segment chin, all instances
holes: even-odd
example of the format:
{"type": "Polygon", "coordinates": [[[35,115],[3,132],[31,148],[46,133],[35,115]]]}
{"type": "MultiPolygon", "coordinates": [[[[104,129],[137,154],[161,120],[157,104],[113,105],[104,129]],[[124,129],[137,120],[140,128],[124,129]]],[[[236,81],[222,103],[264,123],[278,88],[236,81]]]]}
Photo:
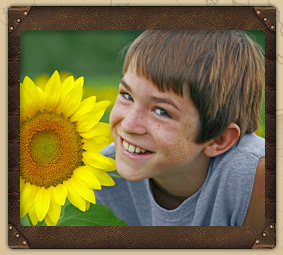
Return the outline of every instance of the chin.
{"type": "Polygon", "coordinates": [[[132,169],[128,169],[128,167],[126,166],[120,166],[120,168],[118,164],[116,164],[117,168],[117,172],[118,172],[120,176],[129,181],[135,182],[136,181],[140,181],[145,179],[147,178],[143,177],[136,172],[136,170],[132,169]]]}

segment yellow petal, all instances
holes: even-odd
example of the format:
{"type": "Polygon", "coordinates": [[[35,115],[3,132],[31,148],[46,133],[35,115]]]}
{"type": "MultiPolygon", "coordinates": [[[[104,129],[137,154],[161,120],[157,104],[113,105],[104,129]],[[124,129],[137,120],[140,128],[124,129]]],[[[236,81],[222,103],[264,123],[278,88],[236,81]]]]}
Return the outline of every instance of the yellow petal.
{"type": "Polygon", "coordinates": [[[70,120],[73,122],[79,121],[80,117],[89,112],[93,109],[96,102],[96,97],[94,96],[92,96],[85,99],[81,102],[79,107],[77,111],[71,116],[70,120]]]}
{"type": "Polygon", "coordinates": [[[114,142],[111,132],[110,132],[108,137],[109,141],[109,143],[110,143],[114,142]]]}
{"type": "Polygon", "coordinates": [[[56,223],[52,221],[50,217],[48,216],[50,215],[46,215],[45,220],[46,225],[49,226],[56,226],[57,222],[56,223]]]}
{"type": "Polygon", "coordinates": [[[39,188],[35,198],[34,204],[35,202],[35,210],[37,217],[39,221],[42,221],[46,215],[49,209],[50,205],[50,195],[48,191],[43,187],[39,188]]]}
{"type": "Polygon", "coordinates": [[[54,189],[54,192],[53,193],[55,202],[59,205],[64,205],[65,203],[66,198],[68,193],[67,189],[68,188],[63,185],[65,184],[61,184],[57,185],[54,189]]]}
{"type": "Polygon", "coordinates": [[[111,104],[111,101],[107,100],[102,101],[98,102],[97,102],[94,107],[94,110],[99,111],[106,111],[107,107],[111,104]]]}
{"type": "Polygon", "coordinates": [[[110,136],[112,141],[112,138],[110,130],[110,124],[102,122],[98,122],[93,128],[86,132],[81,132],[80,135],[84,138],[89,139],[93,137],[100,136],[106,137],[110,138],[110,136]]]}
{"type": "Polygon", "coordinates": [[[59,205],[55,202],[54,195],[55,188],[52,185],[48,190],[50,194],[51,201],[50,202],[50,208],[49,208],[47,216],[49,217],[52,222],[56,224],[58,222],[61,212],[61,205],[59,205]]]}
{"type": "Polygon", "coordinates": [[[36,111],[36,109],[34,103],[31,98],[26,88],[21,85],[20,92],[20,121],[22,122],[28,118],[30,118],[35,115],[36,111]]]}
{"type": "Polygon", "coordinates": [[[29,94],[30,97],[31,95],[33,102],[37,105],[39,105],[41,102],[41,96],[38,91],[38,87],[35,84],[30,78],[26,76],[23,82],[23,85],[27,90],[29,94]]]}
{"type": "Polygon", "coordinates": [[[86,201],[86,210],[89,210],[90,206],[90,202],[88,201],[86,201]]]}
{"type": "Polygon", "coordinates": [[[28,213],[28,215],[31,221],[34,226],[38,223],[38,219],[35,211],[35,206],[31,207],[31,208],[28,213]]]}
{"type": "Polygon", "coordinates": [[[109,106],[110,104],[111,106],[111,101],[109,100],[102,100],[104,101],[100,101],[96,103],[93,109],[95,111],[103,111],[105,112],[109,106]]]}
{"type": "Polygon", "coordinates": [[[78,77],[80,78],[76,79],[75,84],[75,86],[83,87],[84,81],[84,77],[78,77]]]}
{"type": "Polygon", "coordinates": [[[58,103],[60,97],[61,87],[61,82],[60,77],[58,71],[55,71],[51,77],[46,85],[46,87],[44,93],[46,101],[45,103],[45,107],[47,111],[51,111],[54,110],[58,103]]]}
{"type": "Polygon", "coordinates": [[[101,185],[108,186],[114,186],[115,184],[114,180],[105,172],[102,170],[98,169],[94,169],[94,173],[98,179],[100,181],[101,185]]]}
{"type": "Polygon", "coordinates": [[[43,74],[35,78],[35,80],[34,80],[36,85],[44,91],[47,83],[50,77],[46,74],[43,74]]]}
{"type": "Polygon", "coordinates": [[[78,194],[80,194],[81,197],[88,201],[92,203],[94,203],[96,202],[94,192],[93,190],[88,188],[83,185],[82,185],[77,181],[75,180],[77,179],[72,177],[71,180],[71,182],[74,188],[78,194]]]}
{"type": "Polygon", "coordinates": [[[70,92],[68,94],[65,101],[63,113],[66,118],[70,117],[74,112],[76,112],[81,102],[83,91],[82,92],[82,87],[77,86],[73,88],[72,88],[70,92]]]}
{"type": "Polygon", "coordinates": [[[24,81],[25,82],[21,83],[20,90],[20,105],[21,117],[21,121],[24,121],[27,117],[30,118],[35,115],[38,111],[38,110],[42,110],[43,106],[42,105],[42,97],[38,89],[34,83],[29,77],[25,77],[24,81]]]}
{"type": "Polygon", "coordinates": [[[80,210],[83,211],[87,210],[86,209],[86,206],[85,201],[76,191],[73,186],[69,178],[69,180],[64,182],[63,184],[67,187],[68,191],[68,198],[71,203],[80,210]]]}
{"type": "Polygon", "coordinates": [[[86,186],[91,189],[101,189],[101,186],[99,181],[93,172],[93,168],[92,168],[88,166],[79,166],[73,173],[73,174],[76,179],[76,180],[80,182],[86,186]]]}
{"type": "Polygon", "coordinates": [[[88,113],[85,114],[79,118],[77,125],[77,129],[79,133],[82,132],[86,132],[93,128],[99,121],[103,116],[106,110],[106,108],[112,103],[109,101],[102,101],[100,102],[95,104],[95,105],[92,111],[88,113]]]}
{"type": "Polygon", "coordinates": [[[20,192],[21,194],[22,190],[24,184],[24,180],[20,177],[20,192]]]}
{"type": "Polygon", "coordinates": [[[62,81],[62,86],[61,90],[62,96],[63,98],[67,96],[66,95],[70,92],[72,88],[74,88],[75,83],[74,81],[74,77],[72,76],[67,77],[64,81],[63,83],[62,81]]]}
{"type": "Polygon", "coordinates": [[[66,78],[62,84],[61,89],[60,97],[58,103],[58,105],[56,107],[56,111],[58,114],[62,113],[65,109],[66,103],[66,99],[70,91],[74,86],[74,77],[72,76],[68,76],[70,77],[66,78]]]}
{"type": "Polygon", "coordinates": [[[80,83],[76,83],[73,76],[72,75],[68,77],[67,77],[62,84],[61,93],[61,94],[58,105],[56,109],[57,112],[59,113],[63,112],[64,116],[68,117],[75,112],[78,108],[80,104],[82,97],[82,87],[80,83]],[[72,111],[70,115],[70,113],[67,113],[71,110],[69,108],[75,104],[75,110],[74,108],[73,110],[74,106],[72,107],[72,111]]]}
{"type": "Polygon", "coordinates": [[[60,78],[63,83],[68,77],[73,76],[74,78],[74,75],[72,73],[68,72],[60,72],[60,78]]]}
{"type": "Polygon", "coordinates": [[[40,96],[39,109],[42,113],[43,112],[45,108],[45,99],[43,90],[41,88],[37,87],[37,89],[39,93],[40,96]]]}
{"type": "Polygon", "coordinates": [[[88,131],[96,125],[100,120],[103,117],[104,113],[103,111],[97,112],[91,111],[93,112],[88,113],[84,115],[80,119],[77,123],[77,129],[79,133],[83,132],[87,132],[88,131]]]}
{"type": "Polygon", "coordinates": [[[87,165],[91,166],[95,168],[101,169],[107,171],[111,171],[116,170],[116,167],[115,160],[111,158],[105,156],[99,153],[94,151],[89,150],[83,152],[83,162],[87,165]]]}
{"type": "Polygon", "coordinates": [[[84,146],[82,146],[84,150],[90,150],[94,151],[99,152],[105,148],[109,143],[110,145],[109,139],[104,137],[92,137],[94,138],[86,139],[82,139],[83,145],[84,146]]]}
{"type": "Polygon", "coordinates": [[[35,185],[31,185],[29,182],[23,184],[22,191],[20,194],[20,216],[21,218],[25,216],[32,206],[33,206],[35,198],[37,192],[37,188],[35,185]]]}

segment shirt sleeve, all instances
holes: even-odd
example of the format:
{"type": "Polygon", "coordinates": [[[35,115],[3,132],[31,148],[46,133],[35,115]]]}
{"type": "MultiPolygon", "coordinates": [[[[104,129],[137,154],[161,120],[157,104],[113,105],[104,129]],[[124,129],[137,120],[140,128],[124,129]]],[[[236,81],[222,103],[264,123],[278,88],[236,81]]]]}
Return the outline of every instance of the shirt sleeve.
{"type": "Polygon", "coordinates": [[[101,151],[99,152],[105,156],[115,159],[116,152],[115,147],[114,141],[113,143],[112,143],[107,146],[101,151]]]}

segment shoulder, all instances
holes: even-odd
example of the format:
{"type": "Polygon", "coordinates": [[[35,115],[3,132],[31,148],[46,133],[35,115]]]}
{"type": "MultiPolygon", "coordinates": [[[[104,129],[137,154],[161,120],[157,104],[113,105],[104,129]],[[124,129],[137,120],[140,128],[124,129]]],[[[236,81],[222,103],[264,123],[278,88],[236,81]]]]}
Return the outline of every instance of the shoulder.
{"type": "Polygon", "coordinates": [[[260,158],[264,156],[265,154],[265,139],[256,135],[257,134],[251,133],[253,134],[247,134],[242,137],[242,139],[239,144],[236,148],[238,148],[235,150],[237,150],[254,155],[256,158],[260,158]]]}
{"type": "Polygon", "coordinates": [[[251,191],[252,187],[254,178],[259,161],[259,160],[265,156],[265,139],[259,137],[254,134],[250,134],[244,136],[238,145],[235,145],[226,152],[214,158],[214,163],[213,161],[214,168],[218,169],[218,174],[221,174],[221,179],[226,178],[233,179],[239,190],[243,190],[246,192],[250,189],[251,191]],[[247,187],[247,182],[250,182],[252,179],[252,181],[247,187]]]}
{"type": "Polygon", "coordinates": [[[261,157],[258,162],[258,163],[255,176],[253,188],[251,197],[250,202],[245,220],[243,224],[245,226],[263,226],[265,222],[265,157],[261,157]]]}

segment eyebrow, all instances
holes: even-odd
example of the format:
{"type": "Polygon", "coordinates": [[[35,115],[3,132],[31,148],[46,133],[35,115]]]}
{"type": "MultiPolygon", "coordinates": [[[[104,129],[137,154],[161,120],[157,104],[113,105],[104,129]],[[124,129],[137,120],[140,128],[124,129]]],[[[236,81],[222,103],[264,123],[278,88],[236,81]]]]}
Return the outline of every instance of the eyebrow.
{"type": "Polygon", "coordinates": [[[126,83],[124,79],[121,79],[120,83],[128,90],[129,90],[130,93],[131,91],[131,90],[130,86],[126,83]]]}
{"type": "Polygon", "coordinates": [[[168,104],[172,106],[176,109],[181,112],[181,111],[178,107],[171,99],[167,98],[162,98],[154,96],[150,96],[150,100],[151,99],[158,103],[164,103],[168,104]]]}
{"type": "MultiPolygon", "coordinates": [[[[165,103],[170,105],[177,109],[177,110],[181,112],[181,111],[178,106],[174,103],[174,101],[168,98],[162,98],[154,96],[150,96],[150,99],[158,103],[165,103]]],[[[130,92],[131,92],[131,88],[130,87],[126,82],[125,80],[121,79],[120,83],[130,92]]]]}

